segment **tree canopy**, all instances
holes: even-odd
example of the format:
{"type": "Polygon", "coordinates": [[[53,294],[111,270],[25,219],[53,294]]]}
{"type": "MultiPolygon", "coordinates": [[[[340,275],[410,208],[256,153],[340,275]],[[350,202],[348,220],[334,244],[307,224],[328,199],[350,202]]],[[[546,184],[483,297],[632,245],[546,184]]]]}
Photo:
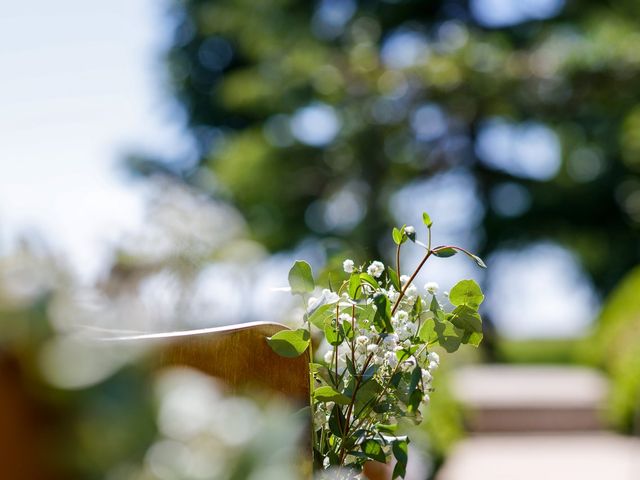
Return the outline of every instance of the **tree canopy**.
{"type": "Polygon", "coordinates": [[[245,214],[254,236],[272,250],[287,248],[310,236],[331,236],[383,254],[385,246],[376,241],[396,220],[390,207],[401,191],[420,211],[429,209],[435,179],[463,179],[442,183],[442,188],[461,189],[474,205],[457,202],[444,206],[471,216],[468,227],[484,233],[478,250],[483,256],[505,245],[549,238],[575,251],[599,287],[606,292],[638,259],[637,231],[640,220],[640,91],[636,79],[640,69],[640,3],[633,1],[493,0],[405,1],[185,0],[173,4],[171,15],[176,19],[172,46],[167,55],[173,89],[187,116],[189,130],[198,143],[200,159],[195,169],[140,159],[133,165],[143,172],[167,167],[187,181],[234,203],[245,214]]]}

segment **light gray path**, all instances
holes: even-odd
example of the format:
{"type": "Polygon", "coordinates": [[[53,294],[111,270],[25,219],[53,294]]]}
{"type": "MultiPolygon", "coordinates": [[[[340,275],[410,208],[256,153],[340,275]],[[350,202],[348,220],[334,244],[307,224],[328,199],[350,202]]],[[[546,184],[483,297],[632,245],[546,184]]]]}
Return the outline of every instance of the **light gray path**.
{"type": "Polygon", "coordinates": [[[462,368],[454,377],[453,386],[455,395],[466,407],[470,437],[457,445],[438,475],[439,480],[640,480],[640,439],[626,437],[607,432],[602,417],[602,408],[607,396],[607,382],[598,372],[585,368],[557,367],[479,366],[462,368]]]}

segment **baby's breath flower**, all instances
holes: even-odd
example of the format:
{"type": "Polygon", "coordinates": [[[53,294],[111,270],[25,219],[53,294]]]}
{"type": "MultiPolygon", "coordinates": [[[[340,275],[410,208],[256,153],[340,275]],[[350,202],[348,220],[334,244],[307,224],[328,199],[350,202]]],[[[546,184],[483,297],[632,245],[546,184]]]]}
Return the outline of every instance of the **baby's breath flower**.
{"type": "Polygon", "coordinates": [[[378,351],[379,347],[377,344],[369,344],[367,347],[367,352],[370,353],[374,353],[378,351]]]}
{"type": "Polygon", "coordinates": [[[322,292],[322,297],[324,297],[326,301],[326,303],[334,303],[338,302],[340,298],[337,293],[331,291],[331,290],[327,289],[323,289],[322,292]]]}
{"type": "Polygon", "coordinates": [[[367,269],[367,273],[370,275],[375,278],[379,278],[382,274],[384,270],[384,264],[381,263],[383,262],[377,261],[373,261],[367,269]]]}
{"type": "Polygon", "coordinates": [[[385,336],[383,343],[386,349],[391,350],[396,347],[398,340],[398,335],[394,333],[385,336]]]}
{"type": "Polygon", "coordinates": [[[325,353],[324,357],[324,361],[327,363],[331,363],[333,359],[334,352],[333,350],[329,350],[325,353]]]}
{"type": "Polygon", "coordinates": [[[427,282],[424,287],[427,292],[433,295],[436,295],[438,291],[439,287],[438,283],[434,282],[427,282]]]}
{"type": "Polygon", "coordinates": [[[405,291],[405,295],[407,299],[411,300],[416,298],[418,293],[417,287],[413,284],[410,284],[405,291]]]}
{"type": "Polygon", "coordinates": [[[399,280],[402,285],[406,284],[409,280],[411,278],[407,275],[401,275],[399,280]]]}
{"type": "Polygon", "coordinates": [[[431,362],[438,364],[440,363],[440,359],[438,354],[435,352],[430,352],[427,357],[428,361],[431,362]]]}
{"type": "Polygon", "coordinates": [[[369,342],[369,338],[368,337],[364,335],[361,335],[356,338],[356,343],[360,344],[365,345],[369,342]]]}
{"type": "Polygon", "coordinates": [[[387,293],[387,295],[390,301],[392,302],[396,302],[398,298],[399,294],[393,287],[390,287],[387,293]]]}
{"type": "Polygon", "coordinates": [[[343,270],[347,273],[353,273],[354,271],[354,261],[350,259],[346,259],[343,263],[343,270]]]}
{"type": "Polygon", "coordinates": [[[403,323],[407,322],[407,321],[409,317],[408,313],[406,311],[400,310],[394,315],[396,319],[399,324],[403,324],[403,323]]]}
{"type": "Polygon", "coordinates": [[[387,363],[391,368],[395,368],[398,364],[398,360],[396,355],[395,352],[386,352],[384,356],[385,363],[387,363]]]}

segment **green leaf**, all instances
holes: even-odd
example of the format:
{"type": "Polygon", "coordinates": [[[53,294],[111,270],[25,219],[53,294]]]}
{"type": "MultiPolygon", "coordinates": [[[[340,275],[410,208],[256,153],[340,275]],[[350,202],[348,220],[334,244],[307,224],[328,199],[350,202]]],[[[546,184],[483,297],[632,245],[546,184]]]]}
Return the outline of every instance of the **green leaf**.
{"type": "Polygon", "coordinates": [[[393,329],[390,318],[390,304],[389,300],[386,296],[381,294],[374,297],[374,304],[377,308],[376,313],[374,319],[374,323],[379,330],[383,330],[389,333],[393,333],[393,329]]]}
{"type": "Polygon", "coordinates": [[[378,289],[380,286],[378,282],[375,278],[370,275],[366,273],[360,273],[360,279],[364,281],[370,285],[375,289],[378,289]]]}
{"type": "Polygon", "coordinates": [[[398,430],[399,425],[397,424],[381,424],[379,423],[375,425],[375,426],[378,431],[386,433],[393,434],[398,430]]]}
{"type": "Polygon", "coordinates": [[[344,322],[343,321],[340,327],[343,336],[350,341],[354,339],[355,333],[352,324],[348,321],[344,322]]]}
{"type": "Polygon", "coordinates": [[[411,316],[415,318],[415,317],[419,317],[421,313],[423,308],[422,301],[422,297],[418,296],[413,306],[411,316]]]}
{"type": "Polygon", "coordinates": [[[337,346],[341,344],[344,340],[344,331],[339,327],[334,324],[333,320],[328,321],[324,329],[325,337],[328,343],[333,346],[337,346]]]}
{"type": "Polygon", "coordinates": [[[430,310],[434,315],[435,319],[438,321],[444,321],[445,319],[445,313],[435,296],[433,296],[432,299],[430,306],[430,310]]]}
{"type": "Polygon", "coordinates": [[[458,350],[465,332],[461,329],[458,328],[448,321],[444,321],[442,322],[436,322],[434,327],[438,340],[438,344],[444,348],[447,352],[452,353],[458,350]]]}
{"type": "Polygon", "coordinates": [[[295,330],[283,330],[278,332],[271,337],[267,337],[267,342],[273,351],[284,357],[291,358],[297,357],[304,353],[308,347],[310,342],[310,338],[308,330],[302,328],[295,330]]]}
{"type": "Polygon", "coordinates": [[[435,330],[435,320],[432,318],[427,318],[421,326],[418,335],[421,341],[427,344],[430,344],[434,342],[439,338],[435,330]]]}
{"type": "Polygon", "coordinates": [[[344,415],[340,406],[336,403],[333,408],[329,420],[329,428],[331,432],[336,436],[341,437],[343,433],[346,426],[346,420],[344,415]]]}
{"type": "Polygon", "coordinates": [[[376,441],[372,439],[368,439],[363,443],[361,447],[364,454],[368,457],[379,462],[386,463],[386,458],[382,446],[376,441]]]}
{"type": "Polygon", "coordinates": [[[429,215],[425,212],[424,211],[422,215],[423,219],[423,223],[430,229],[433,223],[429,215]]]}
{"type": "Polygon", "coordinates": [[[408,440],[399,440],[392,443],[392,451],[395,458],[397,462],[393,470],[392,479],[400,478],[404,478],[406,474],[406,468],[408,460],[408,440]]]}
{"type": "Polygon", "coordinates": [[[324,329],[325,324],[328,319],[335,317],[336,305],[334,304],[325,304],[315,309],[314,309],[313,313],[308,317],[309,322],[321,329],[324,329]]]}
{"type": "Polygon", "coordinates": [[[399,279],[397,274],[396,271],[389,267],[387,269],[387,273],[390,280],[395,289],[395,290],[399,292],[401,288],[400,285],[399,279]]]}
{"type": "Polygon", "coordinates": [[[313,398],[317,401],[322,402],[334,402],[341,405],[346,405],[350,403],[350,398],[345,395],[335,391],[332,387],[328,386],[321,386],[314,390],[313,394],[313,398]]]}
{"type": "Polygon", "coordinates": [[[370,380],[365,383],[361,384],[357,391],[355,399],[354,410],[357,416],[361,411],[363,409],[376,399],[378,395],[382,390],[383,387],[375,380],[370,380]]]}
{"type": "Polygon", "coordinates": [[[434,255],[441,258],[447,258],[453,256],[457,253],[457,250],[453,248],[449,247],[436,247],[436,248],[432,250],[434,255]]]}
{"type": "Polygon", "coordinates": [[[409,394],[413,394],[420,382],[422,377],[422,370],[420,366],[416,366],[412,372],[409,387],[409,394]]]}
{"type": "Polygon", "coordinates": [[[312,272],[310,265],[306,262],[300,260],[295,262],[288,275],[288,279],[292,294],[300,294],[309,293],[313,291],[315,287],[312,272]]]}
{"type": "Polygon", "coordinates": [[[354,273],[349,277],[348,292],[350,297],[355,300],[361,293],[361,283],[360,274],[354,273]]]}
{"type": "Polygon", "coordinates": [[[475,309],[477,309],[484,299],[484,296],[478,284],[473,280],[460,280],[450,291],[449,296],[449,300],[453,306],[466,305],[475,309]]]}
{"type": "Polygon", "coordinates": [[[404,237],[403,233],[399,229],[394,227],[392,232],[392,236],[395,244],[397,245],[401,245],[404,241],[403,237],[404,237]]]}
{"type": "Polygon", "coordinates": [[[481,317],[474,308],[466,305],[459,305],[449,316],[449,321],[456,327],[460,329],[464,332],[461,338],[461,343],[470,344],[477,347],[483,338],[481,317]]]}
{"type": "Polygon", "coordinates": [[[479,256],[472,254],[468,252],[463,252],[465,253],[474,260],[477,265],[482,268],[487,268],[486,264],[484,262],[479,256]]]}
{"type": "Polygon", "coordinates": [[[373,364],[368,367],[364,373],[362,379],[363,377],[363,382],[367,382],[369,380],[374,376],[377,371],[379,367],[379,365],[373,364]]]}

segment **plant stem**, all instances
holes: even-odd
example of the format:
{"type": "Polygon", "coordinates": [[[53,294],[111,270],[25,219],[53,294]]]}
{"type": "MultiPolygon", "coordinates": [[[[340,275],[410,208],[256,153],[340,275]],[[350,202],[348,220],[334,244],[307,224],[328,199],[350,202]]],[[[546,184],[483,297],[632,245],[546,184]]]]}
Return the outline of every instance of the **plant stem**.
{"type": "Polygon", "coordinates": [[[418,266],[404,286],[403,286],[397,299],[391,311],[391,316],[393,316],[398,308],[402,299],[404,296],[406,291],[428,259],[432,254],[433,250],[429,249],[425,256],[423,258],[418,266]]]}

